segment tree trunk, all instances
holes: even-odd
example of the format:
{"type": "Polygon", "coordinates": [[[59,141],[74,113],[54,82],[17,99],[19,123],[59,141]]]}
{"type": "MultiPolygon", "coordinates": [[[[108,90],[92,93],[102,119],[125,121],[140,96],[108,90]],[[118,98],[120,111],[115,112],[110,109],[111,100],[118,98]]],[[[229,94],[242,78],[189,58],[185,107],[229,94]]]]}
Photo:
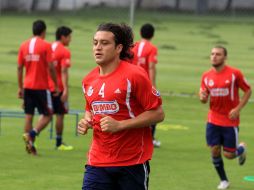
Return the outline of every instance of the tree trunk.
{"type": "Polygon", "coordinates": [[[175,3],[175,10],[179,10],[180,6],[180,0],[176,0],[175,3]]]}
{"type": "Polygon", "coordinates": [[[138,9],[141,8],[141,3],[142,5],[143,0],[136,0],[136,5],[134,6],[138,9]]]}
{"type": "Polygon", "coordinates": [[[59,1],[60,0],[52,0],[51,3],[50,10],[53,11],[57,10],[58,9],[59,1]]]}
{"type": "Polygon", "coordinates": [[[232,7],[233,0],[228,0],[225,8],[225,11],[229,11],[233,8],[232,7]]]}
{"type": "Polygon", "coordinates": [[[39,0],[32,0],[31,9],[30,7],[31,11],[35,11],[37,9],[39,0]]]}

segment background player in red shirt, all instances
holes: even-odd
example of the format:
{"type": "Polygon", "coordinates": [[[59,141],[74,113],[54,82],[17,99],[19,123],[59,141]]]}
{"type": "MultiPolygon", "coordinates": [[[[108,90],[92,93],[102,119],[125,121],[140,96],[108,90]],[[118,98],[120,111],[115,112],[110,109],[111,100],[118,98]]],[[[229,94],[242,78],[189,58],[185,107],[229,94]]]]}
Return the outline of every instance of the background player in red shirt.
{"type": "Polygon", "coordinates": [[[93,137],[91,146],[89,151],[82,190],[95,189],[113,190],[116,189],[130,189],[143,190],[147,189],[149,172],[149,161],[152,156],[153,149],[150,125],[164,120],[164,113],[161,106],[161,100],[160,95],[157,90],[153,87],[145,71],[141,68],[124,61],[132,58],[130,48],[133,42],[133,36],[131,28],[123,24],[122,25],[107,23],[99,26],[93,40],[93,51],[95,62],[99,65],[87,75],[83,80],[82,84],[86,102],[86,110],[84,118],[79,122],[78,131],[81,134],[86,134],[89,128],[93,129],[93,137]]]}
{"type": "Polygon", "coordinates": [[[56,29],[56,41],[51,45],[53,53],[53,64],[54,64],[57,76],[57,80],[59,89],[59,95],[55,95],[55,86],[53,81],[49,76],[49,86],[51,93],[53,104],[54,115],[55,113],[56,115],[56,121],[55,125],[56,129],[56,149],[59,150],[71,150],[74,148],[73,147],[62,142],[62,138],[64,123],[64,116],[68,111],[68,80],[69,78],[68,69],[71,65],[71,55],[70,51],[64,46],[68,46],[71,40],[71,35],[72,31],[69,27],[63,26],[60,27],[56,29]]]}
{"type": "MultiPolygon", "coordinates": [[[[150,81],[151,81],[153,86],[156,87],[156,65],[158,61],[157,60],[157,53],[158,51],[156,46],[151,43],[152,37],[153,39],[155,29],[153,25],[149,23],[147,23],[142,26],[140,30],[140,34],[142,38],[140,41],[136,42],[132,50],[134,54],[134,59],[133,57],[132,63],[137,65],[141,67],[145,70],[149,77],[150,81]]],[[[160,141],[155,139],[155,136],[156,124],[152,124],[151,126],[153,139],[153,143],[155,147],[160,147],[161,143],[160,141]]]]}
{"type": "Polygon", "coordinates": [[[55,71],[54,67],[52,63],[52,53],[50,44],[45,41],[44,40],[46,33],[46,26],[45,22],[41,20],[38,20],[33,23],[33,32],[34,36],[28,40],[23,43],[20,47],[18,55],[18,86],[19,84],[18,93],[18,97],[24,99],[25,123],[24,131],[25,133],[23,136],[25,143],[27,152],[36,155],[36,149],[34,145],[35,137],[41,130],[45,128],[50,121],[52,112],[52,103],[50,93],[48,90],[49,89],[48,80],[48,74],[49,72],[53,80],[56,85],[56,92],[58,92],[58,88],[55,71]],[[33,130],[32,124],[34,113],[36,107],[41,116],[38,121],[35,128],[33,130]],[[23,69],[25,66],[26,72],[23,85],[23,69]]]}
{"type": "Polygon", "coordinates": [[[213,68],[203,74],[201,82],[200,93],[200,101],[205,104],[208,100],[209,95],[210,97],[210,109],[208,115],[208,119],[206,131],[206,135],[207,143],[211,148],[212,161],[221,181],[217,189],[225,189],[229,187],[229,182],[224,169],[223,159],[221,158],[222,146],[224,155],[227,159],[233,159],[238,157],[240,165],[243,165],[246,159],[246,146],[243,142],[238,145],[238,136],[239,116],[242,109],[248,101],[251,95],[251,89],[249,85],[240,70],[226,65],[227,49],[221,46],[215,46],[211,51],[210,60],[213,68]],[[239,99],[239,88],[244,92],[240,101],[239,99]]]}

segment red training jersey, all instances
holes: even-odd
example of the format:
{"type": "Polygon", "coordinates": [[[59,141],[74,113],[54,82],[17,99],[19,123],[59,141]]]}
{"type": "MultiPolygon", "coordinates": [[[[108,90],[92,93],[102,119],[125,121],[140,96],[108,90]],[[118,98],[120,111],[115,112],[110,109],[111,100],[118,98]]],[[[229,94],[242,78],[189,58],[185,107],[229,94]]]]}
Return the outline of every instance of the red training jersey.
{"type": "Polygon", "coordinates": [[[20,65],[24,65],[26,70],[24,81],[24,88],[38,90],[44,90],[49,88],[48,83],[48,65],[52,60],[52,54],[50,44],[41,38],[39,37],[34,37],[24,42],[20,47],[18,54],[18,64],[20,65]]]}
{"type": "Polygon", "coordinates": [[[162,101],[159,92],[152,87],[152,85],[143,69],[122,60],[116,70],[105,76],[100,76],[98,67],[91,71],[83,80],[82,85],[86,102],[86,111],[92,112],[93,118],[93,138],[91,147],[88,153],[88,165],[97,166],[125,166],[139,164],[151,159],[153,150],[151,131],[150,127],[146,126],[141,128],[129,129],[114,133],[102,132],[101,130],[100,123],[101,115],[108,115],[117,120],[124,120],[133,118],[145,111],[156,109],[162,104],[162,101]]]}
{"type": "Polygon", "coordinates": [[[210,97],[210,109],[208,115],[208,122],[221,126],[228,127],[232,126],[237,127],[239,124],[239,117],[235,120],[229,119],[229,112],[239,104],[239,88],[245,91],[249,90],[250,86],[247,82],[240,70],[231,67],[226,65],[221,72],[216,72],[216,70],[212,69],[204,73],[202,77],[201,86],[200,90],[205,90],[209,93],[210,97]]]}
{"type": "Polygon", "coordinates": [[[157,63],[157,47],[153,45],[150,41],[146,40],[141,40],[140,42],[136,42],[132,50],[133,54],[134,52],[134,57],[132,61],[133,64],[140,66],[143,67],[149,76],[149,65],[151,62],[156,63],[157,63]]]}
{"type": "MultiPolygon", "coordinates": [[[[57,76],[57,80],[60,93],[61,92],[64,90],[62,78],[62,68],[64,67],[69,68],[71,65],[71,60],[70,62],[71,57],[71,53],[70,52],[61,42],[57,41],[53,43],[52,42],[51,49],[52,47],[53,57],[53,63],[55,67],[57,76]]],[[[55,86],[53,81],[51,77],[49,75],[49,87],[51,92],[55,91],[55,86]]]]}

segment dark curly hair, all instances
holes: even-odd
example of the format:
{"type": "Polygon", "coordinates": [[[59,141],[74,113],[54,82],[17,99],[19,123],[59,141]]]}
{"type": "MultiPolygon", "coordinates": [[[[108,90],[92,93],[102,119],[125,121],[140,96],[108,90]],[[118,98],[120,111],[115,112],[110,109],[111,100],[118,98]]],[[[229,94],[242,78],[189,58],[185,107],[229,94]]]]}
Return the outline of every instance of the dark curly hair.
{"type": "Polygon", "coordinates": [[[133,54],[131,50],[131,49],[133,46],[133,33],[131,27],[123,23],[122,24],[108,23],[103,23],[98,26],[97,31],[108,31],[113,33],[114,35],[115,44],[118,45],[118,44],[122,44],[123,48],[120,54],[120,59],[125,60],[129,60],[133,58],[133,54]]]}

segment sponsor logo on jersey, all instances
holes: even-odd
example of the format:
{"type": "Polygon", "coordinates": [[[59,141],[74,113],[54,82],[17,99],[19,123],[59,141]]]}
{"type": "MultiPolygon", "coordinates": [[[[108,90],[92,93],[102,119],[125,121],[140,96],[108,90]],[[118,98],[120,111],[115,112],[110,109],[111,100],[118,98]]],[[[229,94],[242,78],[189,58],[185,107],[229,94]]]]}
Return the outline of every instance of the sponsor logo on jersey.
{"type": "Polygon", "coordinates": [[[38,62],[40,59],[40,55],[34,54],[29,54],[25,56],[26,63],[27,62],[33,61],[38,62]]]}
{"type": "Polygon", "coordinates": [[[117,101],[94,101],[93,103],[92,101],[92,106],[93,114],[113,114],[118,112],[119,110],[119,103],[118,105],[117,101]]]}
{"type": "Polygon", "coordinates": [[[93,94],[93,88],[94,87],[90,86],[87,91],[87,95],[90,96],[93,94]]]}
{"type": "Polygon", "coordinates": [[[160,92],[153,87],[152,88],[152,92],[154,95],[159,97],[160,96],[160,92]]]}
{"type": "Polygon", "coordinates": [[[211,88],[214,84],[214,81],[213,80],[209,80],[208,84],[211,88]]]}
{"type": "Polygon", "coordinates": [[[214,88],[210,90],[210,92],[211,96],[215,97],[219,97],[228,96],[229,94],[229,89],[227,88],[214,88]]]}

